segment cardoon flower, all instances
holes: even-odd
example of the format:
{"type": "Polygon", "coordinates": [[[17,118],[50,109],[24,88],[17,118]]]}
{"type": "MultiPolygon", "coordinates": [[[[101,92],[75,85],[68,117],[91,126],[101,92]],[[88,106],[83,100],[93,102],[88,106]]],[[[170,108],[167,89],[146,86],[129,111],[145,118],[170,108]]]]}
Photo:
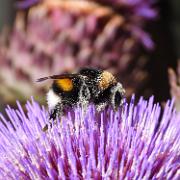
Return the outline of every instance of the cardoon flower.
{"type": "Polygon", "coordinates": [[[145,179],[179,179],[180,145],[180,125],[180,115],[173,110],[173,103],[168,102],[161,117],[161,107],[157,104],[153,104],[153,97],[146,101],[141,98],[136,106],[133,102],[126,104],[115,113],[110,107],[98,115],[93,105],[90,105],[86,111],[79,107],[68,113],[67,116],[62,117],[61,120],[45,133],[41,130],[47,121],[47,111],[33,100],[26,103],[26,113],[18,102],[18,110],[8,107],[6,111],[10,121],[6,120],[1,114],[0,133],[0,179],[94,179],[136,179],[140,180],[145,179]]]}
{"type": "Polygon", "coordinates": [[[29,10],[25,12],[18,12],[12,32],[9,36],[7,44],[2,44],[0,48],[2,52],[0,59],[1,68],[0,75],[4,85],[12,95],[17,98],[17,93],[23,97],[41,93],[43,89],[33,83],[38,77],[67,72],[71,72],[84,66],[91,66],[106,69],[119,76],[126,86],[127,92],[135,92],[146,77],[146,73],[141,69],[145,62],[136,57],[140,46],[143,46],[148,49],[152,48],[153,44],[148,34],[143,30],[145,23],[156,16],[156,12],[152,6],[151,0],[130,1],[118,0],[120,1],[110,0],[105,1],[95,0],[75,0],[38,0],[29,0],[19,1],[18,7],[23,8],[29,7],[29,10]]]}

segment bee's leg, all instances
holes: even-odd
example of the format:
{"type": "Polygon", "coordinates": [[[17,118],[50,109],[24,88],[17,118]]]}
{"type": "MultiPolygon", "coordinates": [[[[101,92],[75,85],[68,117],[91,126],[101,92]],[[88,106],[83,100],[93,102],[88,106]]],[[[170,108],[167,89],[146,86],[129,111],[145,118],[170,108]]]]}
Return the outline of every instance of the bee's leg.
{"type": "Polygon", "coordinates": [[[48,124],[46,124],[42,129],[43,132],[46,132],[48,129],[48,124]]]}
{"type": "Polygon", "coordinates": [[[96,110],[99,112],[105,109],[106,106],[108,105],[107,102],[101,102],[95,105],[96,106],[96,110]]]}
{"type": "Polygon", "coordinates": [[[87,109],[91,95],[90,96],[90,91],[87,87],[86,84],[83,84],[79,92],[79,103],[81,106],[84,112],[85,113],[87,109]]]}
{"type": "MultiPolygon", "coordinates": [[[[62,110],[62,106],[59,102],[52,111],[51,109],[51,111],[49,117],[49,123],[50,127],[52,127],[52,123],[55,122],[56,124],[56,118],[62,115],[63,109],[62,110]]],[[[43,127],[42,131],[43,129],[44,132],[48,130],[48,124],[47,124],[43,127]]]]}

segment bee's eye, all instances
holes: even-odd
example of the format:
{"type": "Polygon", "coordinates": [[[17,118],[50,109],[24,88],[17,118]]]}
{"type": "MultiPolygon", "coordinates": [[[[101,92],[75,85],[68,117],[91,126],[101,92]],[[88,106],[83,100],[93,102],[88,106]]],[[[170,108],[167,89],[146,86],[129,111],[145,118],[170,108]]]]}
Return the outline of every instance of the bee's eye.
{"type": "Polygon", "coordinates": [[[120,105],[122,98],[122,96],[119,91],[116,91],[114,99],[115,103],[114,101],[115,105],[115,107],[118,107],[120,105]]]}

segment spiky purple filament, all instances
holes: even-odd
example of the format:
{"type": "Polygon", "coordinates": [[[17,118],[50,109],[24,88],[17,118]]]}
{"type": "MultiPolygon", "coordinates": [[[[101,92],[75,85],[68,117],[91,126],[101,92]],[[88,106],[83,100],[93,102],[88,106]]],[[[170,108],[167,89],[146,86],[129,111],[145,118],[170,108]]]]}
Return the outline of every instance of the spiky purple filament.
{"type": "Polygon", "coordinates": [[[180,159],[180,144],[179,140],[180,136],[180,116],[173,109],[173,103],[167,103],[163,116],[160,118],[161,110],[159,104],[153,104],[153,97],[148,101],[141,99],[136,106],[132,102],[115,112],[110,108],[104,111],[100,115],[96,112],[94,106],[89,106],[86,112],[79,107],[74,110],[74,112],[69,112],[66,117],[62,117],[60,121],[45,133],[41,130],[47,121],[47,113],[44,107],[40,107],[38,103],[33,100],[26,104],[27,113],[24,113],[20,104],[18,102],[18,111],[8,107],[6,110],[10,120],[9,122],[0,114],[2,121],[0,124],[0,179],[5,178],[10,179],[41,179],[104,179],[108,178],[113,179],[162,179],[166,178],[171,179],[177,179],[180,159]]]}

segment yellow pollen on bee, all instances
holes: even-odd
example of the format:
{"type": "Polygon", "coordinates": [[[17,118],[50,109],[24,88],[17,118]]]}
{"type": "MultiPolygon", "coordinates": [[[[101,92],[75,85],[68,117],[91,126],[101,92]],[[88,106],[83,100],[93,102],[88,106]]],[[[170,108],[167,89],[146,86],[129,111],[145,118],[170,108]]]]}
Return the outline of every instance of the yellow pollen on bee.
{"type": "Polygon", "coordinates": [[[115,78],[111,73],[107,71],[103,71],[100,77],[100,80],[99,85],[100,89],[102,89],[103,90],[108,88],[110,86],[108,85],[115,84],[117,82],[115,78]]]}
{"type": "Polygon", "coordinates": [[[67,78],[63,79],[56,80],[57,85],[64,91],[71,91],[73,88],[73,83],[71,79],[67,78]]]}

